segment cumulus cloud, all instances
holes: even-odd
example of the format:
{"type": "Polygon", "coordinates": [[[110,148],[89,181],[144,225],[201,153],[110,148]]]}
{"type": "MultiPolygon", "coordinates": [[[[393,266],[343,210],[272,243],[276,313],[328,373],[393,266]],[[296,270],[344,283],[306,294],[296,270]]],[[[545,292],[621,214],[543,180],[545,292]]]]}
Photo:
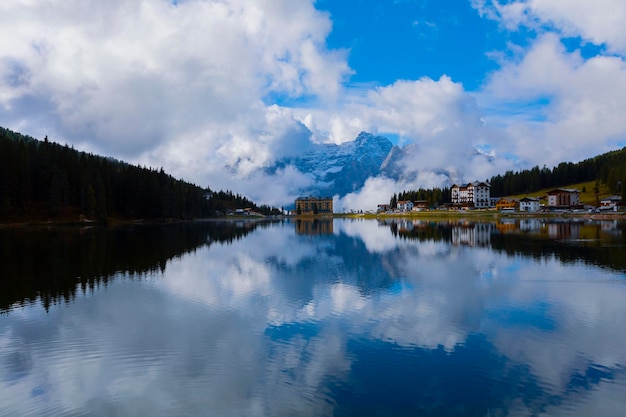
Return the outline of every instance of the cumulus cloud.
{"type": "MultiPolygon", "coordinates": [[[[255,167],[263,164],[269,154],[294,148],[305,133],[292,118],[262,101],[270,94],[291,97],[314,96],[331,103],[341,91],[341,82],[350,72],[343,52],[325,48],[325,39],[331,28],[329,16],[316,10],[312,1],[293,2],[282,0],[252,1],[245,0],[211,1],[190,0],[173,3],[163,0],[144,0],[136,2],[51,1],[40,4],[11,0],[0,4],[0,23],[4,29],[0,47],[0,105],[4,110],[0,123],[39,136],[49,133],[55,139],[78,144],[81,148],[136,161],[163,163],[171,151],[174,164],[183,157],[175,151],[180,146],[195,150],[184,155],[191,165],[200,165],[216,153],[229,163],[238,162],[245,173],[248,164],[255,167]]],[[[189,171],[181,170],[174,174],[188,175],[189,171]]]]}
{"type": "Polygon", "coordinates": [[[386,86],[366,86],[362,89],[348,92],[341,108],[335,108],[330,111],[316,110],[309,112],[305,109],[296,110],[297,114],[311,130],[321,129],[328,132],[329,142],[340,143],[354,139],[360,131],[381,132],[394,132],[401,136],[404,143],[435,138],[446,132],[480,122],[480,112],[470,95],[465,92],[462,85],[454,82],[447,76],[442,76],[438,81],[426,77],[418,80],[401,80],[386,86]]]}
{"type": "Polygon", "coordinates": [[[500,127],[508,143],[509,152],[520,159],[520,166],[527,167],[534,164],[551,166],[563,161],[578,161],[623,146],[626,135],[626,125],[619,111],[625,105],[626,73],[624,62],[626,50],[626,4],[616,0],[605,0],[597,2],[573,1],[517,0],[508,3],[495,0],[473,0],[472,4],[483,16],[499,21],[506,30],[528,29],[537,36],[526,45],[509,44],[507,52],[493,54],[501,67],[487,77],[481,91],[477,94],[479,104],[484,111],[487,122],[500,127]],[[587,42],[598,46],[598,53],[584,55],[578,49],[566,49],[563,38],[580,38],[583,47],[587,42]]]}
{"type": "Polygon", "coordinates": [[[626,51],[626,38],[624,34],[624,26],[626,19],[626,4],[620,0],[601,0],[590,2],[583,0],[517,0],[508,2],[496,0],[472,0],[472,4],[481,14],[500,21],[507,29],[514,30],[521,25],[537,29],[555,29],[564,36],[582,37],[586,41],[599,45],[605,44],[609,50],[623,55],[626,51]]]}
{"type": "MultiPolygon", "coordinates": [[[[584,60],[578,51],[568,52],[555,34],[545,34],[538,39],[518,61],[504,63],[501,69],[490,77],[483,92],[488,96],[489,107],[502,109],[511,105],[523,107],[524,103],[537,104],[534,120],[510,120],[506,127],[511,151],[528,161],[540,161],[552,165],[562,161],[577,160],[615,149],[626,135],[626,124],[620,110],[626,105],[626,70],[623,57],[601,55],[584,60]]],[[[495,120],[499,117],[496,112],[492,116],[495,120]]]]}

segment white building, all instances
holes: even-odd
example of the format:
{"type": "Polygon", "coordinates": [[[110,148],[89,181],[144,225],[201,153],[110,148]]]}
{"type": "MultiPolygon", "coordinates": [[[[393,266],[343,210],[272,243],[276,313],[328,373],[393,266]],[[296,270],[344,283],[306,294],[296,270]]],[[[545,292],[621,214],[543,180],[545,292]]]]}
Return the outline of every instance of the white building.
{"type": "Polygon", "coordinates": [[[401,200],[397,202],[397,209],[400,211],[405,212],[410,211],[412,210],[414,206],[413,202],[409,201],[401,200]]]}
{"type": "Polygon", "coordinates": [[[621,203],[621,197],[616,195],[614,195],[605,198],[601,200],[601,204],[600,209],[603,210],[610,210],[617,211],[618,207],[621,203]]]}
{"type": "Polygon", "coordinates": [[[474,182],[469,184],[459,185],[453,185],[451,189],[451,201],[453,205],[472,208],[488,208],[491,206],[490,189],[490,184],[483,182],[474,182]]]}
{"type": "Polygon", "coordinates": [[[520,207],[520,211],[523,212],[538,212],[540,209],[540,200],[537,198],[530,197],[526,197],[519,200],[520,207]]]}

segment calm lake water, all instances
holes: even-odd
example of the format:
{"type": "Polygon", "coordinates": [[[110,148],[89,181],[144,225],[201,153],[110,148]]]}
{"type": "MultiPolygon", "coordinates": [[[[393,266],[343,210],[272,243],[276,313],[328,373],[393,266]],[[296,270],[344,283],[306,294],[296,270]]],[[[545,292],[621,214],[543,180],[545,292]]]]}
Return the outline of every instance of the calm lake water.
{"type": "Polygon", "coordinates": [[[626,231],[625,223],[529,219],[491,223],[352,220],[255,222],[216,222],[111,228],[0,229],[0,416],[558,416],[623,416],[626,409],[626,231]]]}

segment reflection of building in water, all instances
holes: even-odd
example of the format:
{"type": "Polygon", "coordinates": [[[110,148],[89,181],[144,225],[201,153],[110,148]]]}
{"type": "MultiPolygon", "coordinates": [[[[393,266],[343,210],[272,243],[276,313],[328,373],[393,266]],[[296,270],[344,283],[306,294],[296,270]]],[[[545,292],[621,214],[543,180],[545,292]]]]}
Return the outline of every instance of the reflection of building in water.
{"type": "Polygon", "coordinates": [[[519,227],[520,231],[524,231],[527,232],[531,231],[533,232],[540,231],[542,227],[543,222],[541,219],[533,218],[523,218],[519,220],[519,227]]]}
{"type": "Polygon", "coordinates": [[[496,225],[497,230],[503,233],[512,232],[516,231],[518,228],[515,219],[502,218],[496,225]]]}
{"type": "Polygon", "coordinates": [[[491,242],[491,235],[494,230],[494,225],[490,223],[477,223],[473,224],[460,224],[452,227],[452,244],[455,245],[482,246],[488,246],[491,242]]]}
{"type": "Polygon", "coordinates": [[[580,230],[581,224],[574,222],[553,222],[548,224],[548,234],[549,238],[563,240],[576,239],[580,239],[580,230]]]}
{"type": "Polygon", "coordinates": [[[405,220],[401,220],[397,222],[399,232],[409,232],[413,230],[414,228],[414,223],[411,221],[405,220]]]}
{"type": "Polygon", "coordinates": [[[299,215],[306,215],[329,214],[333,214],[333,199],[330,197],[316,198],[318,197],[300,197],[295,200],[296,212],[299,215]]]}
{"type": "Polygon", "coordinates": [[[619,232],[618,225],[618,221],[616,220],[612,220],[606,221],[608,220],[601,220],[600,223],[601,230],[605,232],[619,232]]]}
{"type": "MultiPolygon", "coordinates": [[[[411,239],[429,238],[428,234],[424,235],[423,232],[429,230],[434,230],[429,222],[425,222],[421,220],[393,219],[378,219],[379,226],[388,226],[395,237],[399,235],[411,239]]],[[[430,238],[434,238],[434,234],[430,238]]]]}
{"type": "Polygon", "coordinates": [[[333,234],[333,219],[314,219],[296,219],[295,224],[295,229],[297,234],[302,235],[316,235],[333,234]]]}
{"type": "Polygon", "coordinates": [[[408,233],[412,232],[417,229],[424,229],[428,227],[428,223],[421,220],[394,219],[381,219],[377,222],[381,225],[392,226],[396,230],[401,233],[408,233]]]}

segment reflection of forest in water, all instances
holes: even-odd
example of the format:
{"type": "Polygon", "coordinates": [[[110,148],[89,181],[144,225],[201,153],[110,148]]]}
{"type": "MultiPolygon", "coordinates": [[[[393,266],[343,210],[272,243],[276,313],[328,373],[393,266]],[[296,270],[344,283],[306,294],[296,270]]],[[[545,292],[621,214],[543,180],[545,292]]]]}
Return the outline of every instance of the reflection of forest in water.
{"type": "Polygon", "coordinates": [[[167,261],[215,242],[226,243],[241,239],[257,227],[267,227],[269,223],[248,221],[228,222],[207,221],[167,224],[129,225],[114,227],[30,227],[14,229],[0,229],[0,311],[6,310],[16,303],[30,303],[39,299],[46,308],[51,304],[64,300],[68,301],[74,298],[78,290],[86,292],[100,285],[105,285],[118,273],[137,279],[165,269],[167,261]]]}
{"type": "MultiPolygon", "coordinates": [[[[137,225],[114,227],[40,227],[9,229],[0,229],[0,312],[17,303],[29,303],[40,300],[46,308],[53,303],[72,300],[78,291],[87,292],[101,285],[105,285],[114,277],[141,278],[163,270],[170,259],[183,255],[215,242],[228,243],[241,239],[258,227],[272,227],[272,222],[254,221],[208,221],[170,224],[137,225]]],[[[555,258],[563,262],[583,262],[626,272],[626,223],[614,221],[561,221],[554,219],[507,219],[499,222],[485,223],[467,221],[445,222],[416,221],[400,219],[379,220],[380,226],[389,228],[393,236],[400,239],[441,242],[455,246],[484,247],[513,256],[520,255],[537,259],[555,258]]],[[[333,250],[349,262],[358,262],[354,267],[363,272],[358,276],[379,282],[381,277],[370,277],[365,271],[375,270],[363,266],[373,260],[364,245],[344,242],[347,236],[333,234],[333,221],[328,219],[294,221],[295,233],[301,235],[324,236],[337,240],[333,250]],[[353,252],[362,247],[358,254],[353,252]]]]}
{"type": "Polygon", "coordinates": [[[456,246],[487,247],[511,256],[516,255],[529,256],[539,260],[555,257],[562,262],[584,262],[617,270],[626,271],[626,222],[613,220],[609,221],[551,219],[531,218],[529,219],[503,219],[497,222],[488,223],[467,221],[435,222],[389,219],[378,222],[389,227],[393,235],[401,238],[422,241],[443,241],[456,246]]]}

